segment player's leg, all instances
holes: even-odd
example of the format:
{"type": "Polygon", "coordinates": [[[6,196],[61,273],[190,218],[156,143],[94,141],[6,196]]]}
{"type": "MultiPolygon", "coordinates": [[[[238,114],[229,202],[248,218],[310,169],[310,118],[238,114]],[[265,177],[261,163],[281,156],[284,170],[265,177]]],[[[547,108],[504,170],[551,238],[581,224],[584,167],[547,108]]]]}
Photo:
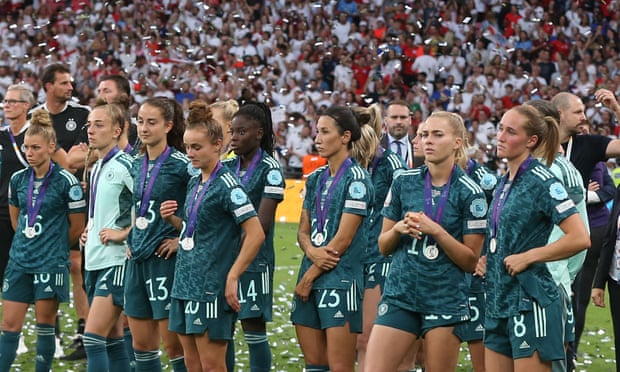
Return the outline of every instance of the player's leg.
{"type": "Polygon", "coordinates": [[[327,355],[330,371],[335,372],[353,372],[355,369],[356,347],[357,333],[352,332],[349,323],[348,323],[343,326],[337,327],[330,327],[325,330],[327,343],[327,355]]]}
{"type": "Polygon", "coordinates": [[[27,303],[12,301],[4,299],[2,302],[2,334],[0,337],[0,371],[9,371],[12,364],[15,358],[22,327],[29,304],[27,303]]]}
{"type": "Polygon", "coordinates": [[[136,371],[149,371],[154,372],[161,371],[162,367],[159,355],[160,344],[159,343],[160,337],[158,321],[151,319],[143,319],[127,317],[133,338],[133,348],[135,353],[136,371]]]}
{"type": "Polygon", "coordinates": [[[438,327],[430,330],[424,335],[425,361],[425,371],[430,372],[451,371],[455,371],[458,362],[460,341],[453,332],[454,328],[452,325],[447,327],[438,327]]]}
{"type": "Polygon", "coordinates": [[[181,343],[179,339],[179,335],[169,330],[169,321],[167,318],[158,320],[159,333],[160,333],[164,348],[172,365],[174,372],[179,372],[186,371],[184,356],[184,351],[181,343]]]}
{"type": "Polygon", "coordinates": [[[35,302],[35,316],[37,324],[36,328],[37,336],[37,344],[36,349],[37,353],[36,362],[36,371],[50,371],[54,357],[55,347],[55,324],[58,308],[58,301],[55,299],[40,299],[35,302]]]}
{"type": "Polygon", "coordinates": [[[329,370],[326,349],[327,351],[326,337],[325,332],[320,329],[313,328],[297,324],[295,328],[298,341],[305,360],[306,370],[321,371],[325,371],[329,370]]]}
{"type": "Polygon", "coordinates": [[[222,372],[226,372],[226,364],[225,360],[226,350],[228,344],[227,340],[216,340],[210,339],[208,331],[203,334],[193,335],[198,352],[203,371],[222,372]]]}
{"type": "Polygon", "coordinates": [[[401,361],[409,350],[417,338],[415,334],[404,330],[379,324],[374,324],[369,341],[365,361],[365,372],[373,371],[377,372],[384,371],[389,372],[396,371],[401,361]]]}
{"type": "Polygon", "coordinates": [[[73,246],[70,252],[70,260],[71,264],[70,269],[70,275],[72,283],[73,301],[75,311],[77,319],[77,325],[76,334],[70,347],[71,348],[75,349],[72,353],[67,355],[62,359],[69,360],[78,360],[86,358],[86,354],[84,350],[83,341],[83,337],[85,325],[89,310],[87,297],[84,289],[83,276],[83,253],[79,250],[79,246],[76,245],[75,250],[73,246]]]}
{"type": "Polygon", "coordinates": [[[379,284],[373,288],[366,288],[364,292],[363,301],[363,306],[362,317],[363,315],[362,333],[357,336],[357,343],[356,347],[357,351],[357,364],[359,372],[364,372],[364,362],[369,338],[376,317],[377,307],[381,297],[381,290],[379,284]]]}
{"type": "Polygon", "coordinates": [[[268,372],[271,368],[271,364],[272,356],[266,332],[266,324],[264,320],[260,318],[251,318],[247,319],[243,319],[241,322],[244,335],[250,354],[250,372],[268,372]]]}

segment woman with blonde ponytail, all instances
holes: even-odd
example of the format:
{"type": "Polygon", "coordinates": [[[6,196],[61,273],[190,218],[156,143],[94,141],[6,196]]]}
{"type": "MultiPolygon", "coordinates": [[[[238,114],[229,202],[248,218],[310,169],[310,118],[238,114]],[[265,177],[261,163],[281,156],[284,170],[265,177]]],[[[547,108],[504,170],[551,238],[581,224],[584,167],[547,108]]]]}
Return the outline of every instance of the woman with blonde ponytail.
{"type": "Polygon", "coordinates": [[[460,340],[453,334],[454,326],[470,318],[466,272],[472,272],[477,264],[484,237],[486,222],[487,203],[482,189],[469,178],[459,164],[465,154],[465,128],[462,119],[456,114],[445,112],[435,112],[425,122],[421,132],[421,142],[426,161],[423,166],[397,174],[392,184],[383,208],[383,226],[378,240],[380,252],[385,256],[393,254],[392,261],[368,344],[364,371],[395,371],[414,342],[424,336],[425,366],[428,371],[454,371],[458,360],[460,340]]]}
{"type": "Polygon", "coordinates": [[[380,139],[382,127],[382,114],[379,105],[374,104],[367,108],[359,107],[352,108],[361,126],[361,139],[353,143],[350,155],[369,171],[375,191],[375,197],[371,204],[372,215],[365,220],[368,237],[363,261],[364,270],[363,318],[362,333],[357,336],[357,355],[358,371],[364,371],[364,362],[368,340],[376,315],[376,311],[391,262],[391,256],[383,257],[379,251],[377,242],[381,229],[382,222],[381,211],[394,176],[408,168],[402,158],[388,148],[384,150],[380,145],[380,139]]]}
{"type": "Polygon", "coordinates": [[[4,275],[2,302],[3,315],[0,342],[0,371],[9,371],[16,354],[19,338],[27,309],[32,302],[35,306],[37,339],[36,371],[49,371],[54,357],[55,346],[54,329],[59,303],[69,301],[69,246],[76,243],[84,226],[85,203],[81,186],[75,177],[51,160],[56,150],[56,136],[49,114],[42,109],[34,112],[24,138],[23,149],[28,166],[11,177],[9,189],[9,210],[12,227],[15,232],[11,245],[9,262],[4,275]]]}

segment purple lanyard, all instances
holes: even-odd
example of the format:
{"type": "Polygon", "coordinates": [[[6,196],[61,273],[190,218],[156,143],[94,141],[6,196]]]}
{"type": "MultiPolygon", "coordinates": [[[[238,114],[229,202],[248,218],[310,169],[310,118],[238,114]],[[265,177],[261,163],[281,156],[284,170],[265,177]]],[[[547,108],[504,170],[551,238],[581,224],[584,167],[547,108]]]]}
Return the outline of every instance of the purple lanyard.
{"type": "Polygon", "coordinates": [[[49,184],[52,172],[54,167],[54,163],[50,163],[50,167],[44,178],[42,185],[40,186],[38,196],[33,206],[33,201],[34,185],[34,169],[31,168],[29,179],[27,199],[27,206],[28,227],[33,227],[36,221],[36,217],[40,211],[46,190],[49,184]]]}
{"type": "Polygon", "coordinates": [[[162,154],[158,157],[151,173],[147,184],[146,180],[148,171],[148,153],[145,153],[142,166],[140,181],[141,186],[139,190],[138,197],[141,200],[139,213],[138,217],[144,217],[146,214],[153,188],[158,174],[163,164],[168,158],[171,152],[171,148],[167,145],[166,148],[162,154]]]}
{"type": "Polygon", "coordinates": [[[322,193],[330,174],[329,168],[326,168],[321,177],[318,191],[316,197],[315,205],[317,217],[317,232],[323,232],[332,195],[336,186],[344,174],[353,164],[352,159],[347,158],[340,167],[337,172],[329,188],[323,206],[321,200],[322,193]]]}
{"type": "Polygon", "coordinates": [[[92,219],[94,216],[94,211],[96,194],[98,185],[98,181],[102,170],[106,163],[113,157],[117,154],[119,150],[118,147],[114,147],[108,152],[102,160],[99,167],[97,169],[97,174],[92,176],[91,183],[91,187],[89,201],[89,217],[92,219]]]}
{"type": "Polygon", "coordinates": [[[385,150],[381,147],[379,147],[376,152],[375,156],[371,165],[370,172],[371,177],[375,172],[378,166],[378,164],[382,157],[385,150]]]}
{"type": "MultiPolygon", "coordinates": [[[[251,178],[256,169],[258,163],[262,157],[262,150],[260,147],[253,157],[243,177],[241,179],[242,186],[246,186],[251,178]]],[[[235,173],[238,177],[240,175],[241,167],[241,157],[239,156],[238,162],[235,173]]]]}
{"type": "Polygon", "coordinates": [[[190,198],[187,210],[189,211],[187,225],[185,233],[185,237],[192,237],[196,226],[197,220],[198,210],[202,200],[210,184],[216,177],[222,167],[222,163],[219,161],[206,182],[198,194],[198,189],[200,182],[197,183],[192,192],[192,197],[190,198]]]}
{"type": "MultiPolygon", "coordinates": [[[[491,237],[494,238],[496,237],[497,229],[501,212],[505,204],[512,187],[509,185],[508,190],[504,190],[509,175],[507,174],[502,180],[499,186],[493,203],[491,221],[491,237]]],[[[513,185],[519,176],[525,172],[533,160],[533,156],[529,156],[526,160],[522,162],[512,182],[513,185]]]]}
{"type": "MultiPolygon", "coordinates": [[[[447,183],[442,190],[434,214],[433,211],[432,184],[430,172],[427,170],[425,177],[424,200],[424,211],[426,215],[431,217],[436,223],[441,224],[441,220],[445,206],[447,202],[451,185],[452,177],[456,168],[454,164],[447,183]]],[[[435,242],[432,236],[428,236],[428,245],[432,245],[435,242]]]]}
{"type": "Polygon", "coordinates": [[[129,154],[133,151],[133,147],[128,143],[126,147],[122,151],[126,153],[129,154]]]}
{"type": "Polygon", "coordinates": [[[466,170],[467,175],[471,175],[475,167],[475,163],[474,160],[470,159],[467,161],[467,165],[466,170]]]}

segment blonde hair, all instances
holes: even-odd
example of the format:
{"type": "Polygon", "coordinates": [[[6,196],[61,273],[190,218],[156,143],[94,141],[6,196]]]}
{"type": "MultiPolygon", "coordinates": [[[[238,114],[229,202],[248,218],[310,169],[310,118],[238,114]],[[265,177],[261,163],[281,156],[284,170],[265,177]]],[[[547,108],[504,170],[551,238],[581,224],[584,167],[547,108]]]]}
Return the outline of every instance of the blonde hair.
{"type": "Polygon", "coordinates": [[[352,143],[352,147],[350,152],[352,157],[361,165],[366,169],[374,157],[380,144],[380,139],[382,127],[382,114],[380,106],[376,103],[367,108],[363,107],[351,107],[360,126],[361,134],[360,139],[352,143]]]}
{"type": "Polygon", "coordinates": [[[188,118],[187,119],[187,129],[201,129],[206,131],[207,136],[210,140],[213,145],[219,140],[223,140],[223,131],[222,127],[213,116],[213,112],[204,100],[194,100],[190,105],[188,118]]]}
{"type": "Polygon", "coordinates": [[[559,136],[559,126],[555,119],[551,116],[544,116],[541,112],[531,105],[522,105],[513,108],[509,111],[515,111],[525,118],[525,123],[523,127],[528,136],[537,136],[538,140],[531,151],[534,156],[542,158],[547,166],[551,166],[558,152],[560,143],[559,136]]]}
{"type": "Polygon", "coordinates": [[[51,118],[48,112],[44,109],[40,109],[33,112],[30,121],[30,125],[25,134],[27,136],[39,135],[43,137],[48,143],[57,143],[56,133],[53,127],[51,118]]]}
{"type": "Polygon", "coordinates": [[[223,110],[223,118],[228,122],[232,121],[234,115],[239,109],[239,103],[235,100],[232,99],[224,101],[218,101],[213,103],[208,107],[212,108],[210,109],[219,108],[223,110]]]}
{"type": "Polygon", "coordinates": [[[432,118],[444,119],[453,129],[453,133],[457,138],[461,138],[462,140],[461,146],[456,150],[455,157],[455,163],[463,169],[466,169],[468,158],[466,150],[468,146],[467,130],[462,117],[454,113],[443,111],[435,111],[426,119],[425,124],[432,118]]]}

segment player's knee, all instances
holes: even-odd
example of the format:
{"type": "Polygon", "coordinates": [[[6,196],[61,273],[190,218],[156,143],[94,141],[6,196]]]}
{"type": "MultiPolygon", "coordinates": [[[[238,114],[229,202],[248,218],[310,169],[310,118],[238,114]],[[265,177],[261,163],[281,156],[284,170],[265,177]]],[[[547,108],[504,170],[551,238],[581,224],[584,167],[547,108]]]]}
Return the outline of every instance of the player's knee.
{"type": "Polygon", "coordinates": [[[360,351],[365,352],[367,349],[369,338],[369,334],[365,333],[364,333],[357,335],[356,345],[356,349],[359,353],[360,351]]]}
{"type": "Polygon", "coordinates": [[[170,359],[174,359],[176,358],[184,355],[183,349],[180,343],[176,342],[177,343],[168,343],[164,344],[164,348],[169,358],[170,359]]]}

